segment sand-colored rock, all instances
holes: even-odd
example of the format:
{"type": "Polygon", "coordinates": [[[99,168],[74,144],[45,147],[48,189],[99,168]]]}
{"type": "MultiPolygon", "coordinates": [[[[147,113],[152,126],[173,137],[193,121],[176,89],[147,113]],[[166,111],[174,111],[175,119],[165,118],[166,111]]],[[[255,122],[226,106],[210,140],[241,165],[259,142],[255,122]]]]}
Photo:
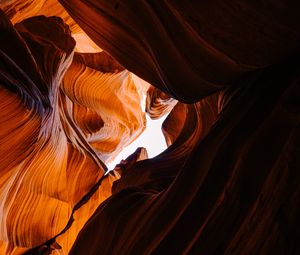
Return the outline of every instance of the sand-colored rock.
{"type": "Polygon", "coordinates": [[[67,254],[75,255],[190,254],[204,255],[219,254],[233,255],[248,254],[300,254],[299,242],[300,146],[300,66],[299,62],[300,50],[299,4],[294,1],[252,1],[246,0],[218,1],[159,1],[133,0],[129,1],[85,0],[36,1],[4,0],[0,4],[4,12],[0,11],[0,254],[10,255],[67,254]],[[154,158],[148,158],[145,148],[139,148],[108,173],[105,164],[114,158],[122,148],[137,138],[145,127],[145,113],[156,119],[170,112],[162,127],[169,148],[154,158]],[[146,110],[140,107],[146,96],[146,110]]]}

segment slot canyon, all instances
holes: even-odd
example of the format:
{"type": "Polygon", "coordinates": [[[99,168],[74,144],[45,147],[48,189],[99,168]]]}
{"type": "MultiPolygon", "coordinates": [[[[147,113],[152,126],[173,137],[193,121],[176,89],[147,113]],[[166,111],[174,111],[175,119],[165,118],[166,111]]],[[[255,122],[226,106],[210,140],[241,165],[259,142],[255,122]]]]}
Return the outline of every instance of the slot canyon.
{"type": "MultiPolygon", "coordinates": [[[[173,255],[189,254],[204,255],[300,255],[300,0],[233,0],[229,1],[169,0],[0,0],[0,255],[146,255],[150,254],[173,255]],[[112,167],[108,165],[116,159],[122,150],[140,137],[152,120],[165,118],[160,128],[168,148],[151,158],[145,147],[136,147],[134,152],[112,167]]],[[[151,140],[158,144],[157,136],[153,134],[151,140]]]]}

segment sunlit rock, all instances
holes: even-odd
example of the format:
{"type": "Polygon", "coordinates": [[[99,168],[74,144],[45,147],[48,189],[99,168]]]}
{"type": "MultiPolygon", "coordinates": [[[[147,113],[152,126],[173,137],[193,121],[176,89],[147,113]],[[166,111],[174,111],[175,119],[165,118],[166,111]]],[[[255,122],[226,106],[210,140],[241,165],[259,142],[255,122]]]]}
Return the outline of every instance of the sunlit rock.
{"type": "Polygon", "coordinates": [[[133,1],[82,0],[38,1],[3,0],[0,5],[4,12],[0,11],[0,253],[8,255],[29,254],[113,255],[150,254],[231,254],[300,254],[299,244],[300,142],[300,82],[299,45],[300,39],[299,18],[300,4],[295,1],[259,1],[240,0],[208,2],[200,1],[133,1]],[[136,140],[146,128],[146,114],[153,119],[167,116],[162,126],[168,148],[152,159],[145,148],[139,148],[110,171],[105,164],[114,159],[124,147],[136,140]]]}
{"type": "MultiPolygon", "coordinates": [[[[72,62],[75,42],[71,37],[69,29],[60,18],[53,17],[49,18],[39,17],[29,19],[17,24],[15,29],[1,12],[1,32],[7,36],[1,38],[0,44],[1,48],[1,119],[1,155],[7,155],[0,158],[1,172],[1,207],[0,238],[2,242],[2,251],[6,250],[8,254],[14,251],[16,246],[21,249],[34,247],[52,238],[65,228],[72,214],[72,210],[100,179],[105,170],[105,166],[80,133],[78,128],[73,125],[72,119],[62,106],[67,98],[61,92],[59,86],[66,70],[72,62]]],[[[110,189],[108,185],[106,192],[102,190],[91,208],[85,211],[81,225],[87,220],[89,211],[93,211],[97,202],[103,201],[110,189]]]]}
{"type": "Polygon", "coordinates": [[[146,123],[145,114],[141,108],[140,102],[141,96],[138,91],[131,73],[126,70],[122,70],[118,65],[114,66],[108,61],[101,62],[103,58],[99,58],[99,62],[88,62],[88,59],[78,55],[75,59],[65,75],[61,88],[68,98],[67,109],[74,118],[75,123],[80,127],[86,140],[95,150],[100,158],[105,162],[111,160],[118,154],[121,149],[135,139],[144,130],[146,123]]]}
{"type": "Polygon", "coordinates": [[[174,99],[168,95],[158,89],[151,86],[148,90],[147,92],[146,103],[146,111],[149,115],[151,119],[157,119],[169,113],[177,103],[177,100],[174,99]]]}

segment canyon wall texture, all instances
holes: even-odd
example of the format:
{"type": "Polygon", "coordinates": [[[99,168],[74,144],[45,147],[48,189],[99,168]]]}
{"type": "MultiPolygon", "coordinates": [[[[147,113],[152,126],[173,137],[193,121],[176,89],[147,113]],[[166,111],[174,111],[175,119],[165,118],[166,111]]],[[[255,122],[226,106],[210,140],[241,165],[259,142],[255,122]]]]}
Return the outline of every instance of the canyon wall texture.
{"type": "Polygon", "coordinates": [[[166,1],[46,0],[5,0],[0,3],[0,111],[0,254],[74,254],[78,255],[115,254],[229,254],[300,254],[300,60],[300,4],[293,1],[252,1],[246,0],[220,1],[166,1]],[[146,127],[146,113],[154,120],[169,113],[162,127],[168,148],[154,158],[148,158],[146,148],[140,148],[111,170],[105,165],[115,158],[124,147],[134,141],[146,127]],[[140,104],[145,100],[145,108],[140,104]]]}

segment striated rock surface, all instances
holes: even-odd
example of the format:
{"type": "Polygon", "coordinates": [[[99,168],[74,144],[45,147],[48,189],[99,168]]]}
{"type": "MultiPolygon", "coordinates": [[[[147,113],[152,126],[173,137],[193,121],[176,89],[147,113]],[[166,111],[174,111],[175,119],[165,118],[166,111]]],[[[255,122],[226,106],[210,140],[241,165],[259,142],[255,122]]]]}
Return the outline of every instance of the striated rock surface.
{"type": "Polygon", "coordinates": [[[147,92],[146,103],[146,111],[149,115],[151,119],[158,119],[163,116],[169,113],[177,103],[177,100],[176,100],[172,98],[168,95],[158,89],[150,86],[147,92]]]}
{"type": "Polygon", "coordinates": [[[67,254],[81,228],[100,203],[110,196],[112,183],[121,176],[116,172],[112,172],[104,177],[104,173],[107,169],[103,162],[114,157],[123,146],[135,139],[145,126],[145,115],[140,106],[141,93],[136,86],[131,74],[104,52],[92,54],[76,54],[73,60],[75,42],[68,27],[60,18],[40,16],[30,18],[16,24],[15,29],[2,11],[1,14],[1,37],[0,42],[1,58],[0,75],[1,118],[0,123],[1,157],[0,194],[1,198],[0,245],[1,254],[21,254],[29,248],[38,247],[33,253],[47,249],[60,249],[67,254]],[[56,235],[59,243],[55,244],[56,235]],[[39,245],[48,242],[46,246],[39,245]]]}
{"type": "MultiPolygon", "coordinates": [[[[289,2],[259,2],[243,1],[204,3],[200,1],[166,1],[162,2],[136,1],[88,1],[79,2],[67,0],[61,2],[69,13],[96,43],[109,52],[124,66],[166,93],[179,100],[191,103],[220,90],[220,95],[195,103],[196,110],[189,109],[186,114],[194,112],[196,117],[185,116],[185,125],[171,132],[170,146],[165,152],[153,159],[138,162],[124,172],[121,179],[113,185],[114,194],[100,206],[80,233],[70,254],[96,254],[100,251],[105,254],[296,254],[300,251],[296,242],[298,231],[294,223],[300,223],[296,216],[299,211],[299,200],[291,200],[299,195],[299,188],[295,180],[299,180],[299,163],[296,159],[299,154],[299,46],[299,5],[289,2]],[[114,234],[108,235],[95,229],[113,229],[114,234]],[[93,19],[84,19],[84,15],[90,15],[93,19]],[[96,23],[104,24],[97,28],[96,23]],[[187,142],[183,143],[183,136],[187,142]]],[[[171,118],[176,124],[176,114],[171,118]]]]}
{"type": "Polygon", "coordinates": [[[0,254],[69,254],[74,255],[119,254],[231,254],[299,254],[300,176],[300,53],[299,4],[292,1],[263,1],[257,2],[242,0],[206,2],[200,1],[108,1],[104,0],[16,1],[1,1],[0,28],[0,254]],[[145,114],[156,119],[171,112],[161,127],[169,148],[154,158],[148,158],[146,149],[139,148],[109,172],[105,164],[112,160],[122,149],[141,134],[146,124],[145,114]],[[146,96],[146,109],[142,109],[141,103],[146,96]]]}
{"type": "Polygon", "coordinates": [[[94,41],[111,54],[124,66],[171,96],[182,101],[194,102],[212,93],[230,86],[247,83],[249,72],[272,65],[298,54],[300,37],[298,12],[300,3],[279,1],[278,2],[266,1],[257,3],[247,0],[234,0],[229,3],[222,1],[211,3],[200,1],[167,1],[151,2],[143,0],[125,1],[92,1],[60,0],[62,4],[71,16],[86,32],[94,41]]]}
{"type": "Polygon", "coordinates": [[[122,68],[116,64],[111,63],[104,58],[100,58],[104,54],[100,53],[101,54],[94,64],[92,61],[96,59],[89,59],[88,56],[83,56],[77,55],[65,76],[61,87],[64,93],[70,100],[66,103],[68,109],[72,109],[70,114],[74,117],[74,121],[81,129],[84,134],[86,140],[95,150],[102,161],[107,162],[115,157],[123,147],[133,140],[144,130],[146,121],[145,114],[142,110],[140,105],[141,97],[131,73],[126,70],[119,72],[117,71],[122,68]],[[104,70],[111,68],[110,72],[103,72],[95,69],[99,64],[99,70],[102,64],[104,70]]]}
{"type": "MultiPolygon", "coordinates": [[[[277,68],[267,70],[251,85],[243,88],[232,97],[230,104],[223,108],[219,116],[208,129],[201,130],[201,117],[191,122],[188,114],[185,123],[193,123],[194,131],[190,128],[186,142],[179,144],[187,130],[185,126],[176,141],[161,155],[147,161],[138,162],[124,172],[121,179],[114,183],[114,194],[99,207],[80,233],[70,254],[96,254],[100,251],[104,254],[237,254],[245,253],[254,254],[296,254],[299,250],[297,243],[298,230],[296,226],[299,203],[295,199],[299,193],[299,164],[298,160],[299,150],[299,109],[295,100],[300,97],[299,78],[299,70],[289,66],[285,69],[280,65],[281,74],[277,68]],[[99,229],[109,229],[113,234],[96,231],[99,229]],[[272,84],[277,86],[271,94],[269,88],[272,84]],[[264,108],[263,112],[258,112],[258,108],[264,108]],[[295,78],[290,80],[291,72],[295,78]],[[273,78],[274,72],[279,75],[273,78]]],[[[214,107],[201,111],[206,103],[194,106],[197,110],[194,115],[212,118],[209,114],[215,112],[214,107]]]]}
{"type": "Polygon", "coordinates": [[[185,122],[187,111],[187,107],[185,104],[178,102],[172,110],[162,125],[162,131],[164,135],[166,142],[167,146],[169,146],[174,143],[177,138],[181,132],[185,122]]]}
{"type": "Polygon", "coordinates": [[[1,155],[7,155],[0,158],[1,172],[1,216],[0,234],[1,240],[7,244],[7,254],[14,246],[23,247],[32,247],[40,244],[51,238],[63,229],[71,216],[72,209],[103,175],[105,167],[93,150],[89,147],[68,118],[62,118],[67,114],[60,106],[63,95],[59,92],[59,86],[64,73],[71,63],[75,41],[71,38],[69,29],[60,18],[53,17],[49,18],[39,17],[28,19],[16,25],[16,31],[12,26],[3,13],[1,13],[1,30],[5,37],[1,37],[1,115],[1,155]]]}

